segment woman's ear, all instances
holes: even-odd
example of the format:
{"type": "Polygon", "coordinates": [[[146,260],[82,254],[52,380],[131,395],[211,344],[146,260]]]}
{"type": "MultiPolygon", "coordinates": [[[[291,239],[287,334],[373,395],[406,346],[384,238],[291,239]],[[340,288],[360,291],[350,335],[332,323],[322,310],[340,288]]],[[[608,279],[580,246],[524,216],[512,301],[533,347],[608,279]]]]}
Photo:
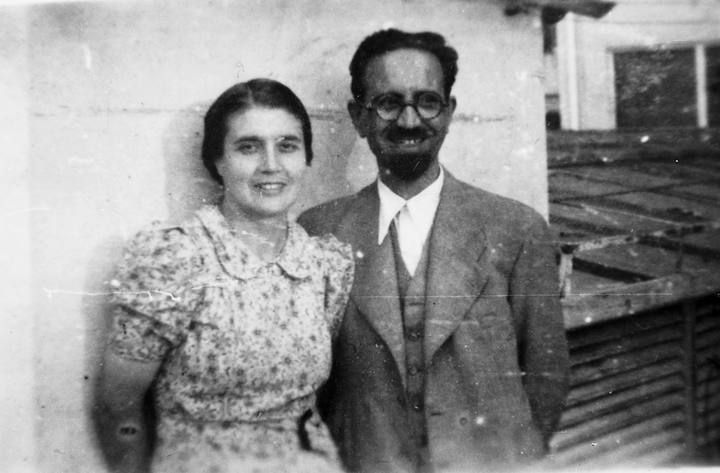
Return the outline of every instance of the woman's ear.
{"type": "Polygon", "coordinates": [[[356,130],[360,137],[365,138],[367,135],[367,129],[365,109],[364,107],[354,100],[350,100],[347,105],[348,112],[351,118],[353,124],[356,130]]]}

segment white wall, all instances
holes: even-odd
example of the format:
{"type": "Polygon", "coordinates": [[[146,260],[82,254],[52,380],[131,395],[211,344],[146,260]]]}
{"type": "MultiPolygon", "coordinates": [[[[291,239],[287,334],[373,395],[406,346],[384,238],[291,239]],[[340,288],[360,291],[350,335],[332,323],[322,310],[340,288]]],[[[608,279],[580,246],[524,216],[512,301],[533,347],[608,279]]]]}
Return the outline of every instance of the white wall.
{"type": "Polygon", "coordinates": [[[559,61],[561,112],[563,119],[563,127],[570,123],[572,79],[570,62],[575,61],[577,67],[578,117],[578,129],[611,129],[615,127],[614,77],[612,51],[633,48],[652,48],[662,46],[688,46],[698,43],[720,44],[720,3],[716,0],[616,0],[617,5],[604,17],[598,20],[569,15],[558,24],[558,57],[559,61]]]}
{"type": "Polygon", "coordinates": [[[432,29],[443,33],[460,52],[460,72],[455,91],[460,106],[441,158],[459,178],[526,202],[546,214],[547,208],[541,33],[537,14],[505,18],[499,1],[429,0],[370,0],[362,2],[335,0],[215,0],[200,2],[156,2],[72,3],[0,8],[0,94],[4,107],[0,113],[4,156],[9,156],[1,177],[7,197],[2,206],[10,240],[3,247],[3,285],[9,331],[0,339],[8,362],[3,372],[2,435],[0,446],[0,471],[32,466],[36,455],[41,471],[97,471],[101,468],[88,415],[105,325],[105,283],[125,238],[152,219],[180,219],[212,193],[198,156],[201,117],[210,101],[232,83],[256,76],[270,76],[288,83],[310,107],[316,139],[316,159],[300,208],[355,190],[373,179],[376,165],[366,145],[356,137],[344,109],[349,96],[348,62],[359,41],[374,30],[391,25],[411,30],[432,29]]]}
{"type": "Polygon", "coordinates": [[[31,205],[28,142],[28,76],[26,43],[27,25],[25,12],[21,9],[7,8],[0,17],[0,114],[2,159],[0,163],[0,187],[3,191],[0,207],[3,225],[0,250],[0,311],[3,328],[0,332],[0,472],[30,468],[35,464],[34,427],[36,408],[34,383],[35,307],[33,303],[31,262],[30,219],[37,210],[31,205]]]}

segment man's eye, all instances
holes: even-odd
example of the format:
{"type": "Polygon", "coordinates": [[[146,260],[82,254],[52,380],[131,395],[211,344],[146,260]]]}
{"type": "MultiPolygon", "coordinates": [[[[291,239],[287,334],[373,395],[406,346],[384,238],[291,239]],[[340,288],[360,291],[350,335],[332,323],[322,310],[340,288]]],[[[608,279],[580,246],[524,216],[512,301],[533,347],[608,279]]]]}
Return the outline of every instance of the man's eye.
{"type": "Polygon", "coordinates": [[[417,102],[419,106],[433,108],[438,107],[442,105],[442,101],[440,97],[435,94],[423,94],[418,97],[417,102]]]}
{"type": "Polygon", "coordinates": [[[387,110],[393,110],[398,108],[402,106],[402,102],[396,97],[390,96],[382,97],[376,102],[376,107],[380,109],[387,110]]]}

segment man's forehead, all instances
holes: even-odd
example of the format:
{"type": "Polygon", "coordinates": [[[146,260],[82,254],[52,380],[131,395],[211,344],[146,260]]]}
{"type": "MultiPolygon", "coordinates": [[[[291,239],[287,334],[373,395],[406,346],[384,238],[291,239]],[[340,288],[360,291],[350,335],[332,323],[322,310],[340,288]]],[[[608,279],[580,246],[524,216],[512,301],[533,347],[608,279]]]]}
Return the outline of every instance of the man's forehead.
{"type": "Polygon", "coordinates": [[[443,73],[441,65],[437,57],[433,54],[424,50],[404,48],[391,51],[375,57],[370,60],[365,71],[365,83],[368,89],[391,87],[403,87],[443,91],[443,73]]]}

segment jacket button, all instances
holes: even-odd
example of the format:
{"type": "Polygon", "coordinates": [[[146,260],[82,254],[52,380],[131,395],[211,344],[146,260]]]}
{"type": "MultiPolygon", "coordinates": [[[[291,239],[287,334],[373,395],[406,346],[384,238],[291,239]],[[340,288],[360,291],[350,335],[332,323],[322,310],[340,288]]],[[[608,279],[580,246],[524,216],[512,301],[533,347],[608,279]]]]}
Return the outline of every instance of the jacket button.
{"type": "Polygon", "coordinates": [[[459,420],[459,424],[462,426],[463,426],[467,425],[468,421],[469,420],[465,417],[461,417],[459,420]]]}

